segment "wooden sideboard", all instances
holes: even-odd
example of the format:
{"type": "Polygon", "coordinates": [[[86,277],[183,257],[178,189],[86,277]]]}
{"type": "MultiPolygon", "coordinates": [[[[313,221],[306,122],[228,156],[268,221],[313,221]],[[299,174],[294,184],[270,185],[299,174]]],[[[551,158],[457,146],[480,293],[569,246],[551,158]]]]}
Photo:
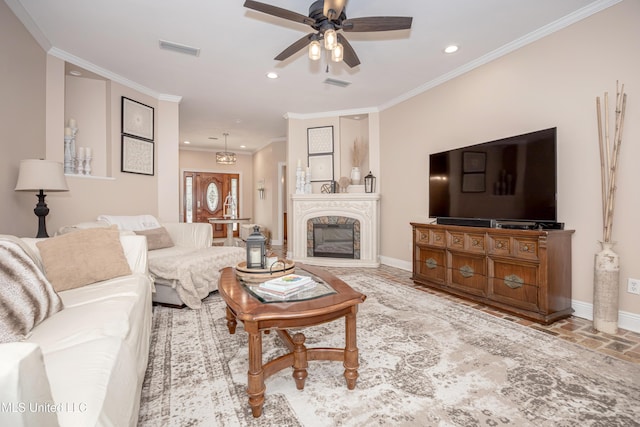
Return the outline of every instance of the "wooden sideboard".
{"type": "Polygon", "coordinates": [[[413,231],[413,272],[412,279],[416,283],[443,290],[541,323],[548,324],[571,315],[571,240],[574,230],[518,230],[411,223],[413,231]]]}

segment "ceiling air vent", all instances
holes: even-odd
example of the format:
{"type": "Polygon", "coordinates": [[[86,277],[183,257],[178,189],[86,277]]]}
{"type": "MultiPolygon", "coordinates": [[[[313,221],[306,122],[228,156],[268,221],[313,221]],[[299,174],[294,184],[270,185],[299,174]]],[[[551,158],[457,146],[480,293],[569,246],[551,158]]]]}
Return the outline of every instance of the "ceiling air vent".
{"type": "Polygon", "coordinates": [[[177,52],[194,56],[199,56],[200,48],[197,48],[189,46],[176,43],[163,40],[159,40],[160,48],[170,50],[177,52]]]}
{"type": "Polygon", "coordinates": [[[328,78],[324,80],[324,82],[325,84],[332,85],[340,87],[344,87],[343,88],[348,86],[352,83],[350,82],[345,81],[329,78],[328,78]]]}

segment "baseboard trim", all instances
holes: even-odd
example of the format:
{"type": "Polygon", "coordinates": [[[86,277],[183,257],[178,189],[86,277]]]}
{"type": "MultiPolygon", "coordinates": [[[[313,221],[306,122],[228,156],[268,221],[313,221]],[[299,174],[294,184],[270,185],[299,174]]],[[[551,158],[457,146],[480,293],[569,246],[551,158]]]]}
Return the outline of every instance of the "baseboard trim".
{"type": "MultiPolygon", "coordinates": [[[[619,311],[618,316],[618,327],[630,331],[640,333],[640,314],[637,314],[624,311],[619,311]]],[[[593,319],[593,304],[576,300],[572,300],[572,307],[574,311],[573,316],[592,321],[593,319]]],[[[384,265],[401,269],[407,271],[412,271],[412,263],[406,261],[384,256],[380,256],[380,262],[384,265]]]]}

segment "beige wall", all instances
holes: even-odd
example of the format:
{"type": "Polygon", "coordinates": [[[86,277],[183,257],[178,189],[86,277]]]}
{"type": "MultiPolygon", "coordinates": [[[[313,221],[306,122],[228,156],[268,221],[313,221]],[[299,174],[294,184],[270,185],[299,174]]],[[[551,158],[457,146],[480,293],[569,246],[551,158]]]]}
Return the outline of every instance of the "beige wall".
{"type": "Polygon", "coordinates": [[[270,230],[272,239],[278,239],[278,192],[279,188],[278,175],[278,164],[282,162],[286,162],[286,142],[282,141],[278,141],[270,144],[257,152],[253,156],[253,172],[254,180],[252,188],[253,208],[253,222],[260,224],[266,227],[270,230]],[[264,180],[265,195],[264,199],[260,199],[257,189],[259,181],[264,180]]]}
{"type": "Polygon", "coordinates": [[[215,152],[196,150],[188,150],[184,149],[179,151],[180,183],[180,221],[184,219],[183,212],[183,172],[188,171],[210,172],[217,173],[236,173],[240,175],[240,210],[239,214],[241,217],[252,216],[253,212],[253,195],[254,189],[253,168],[252,155],[237,153],[237,163],[234,165],[221,165],[216,163],[216,156],[215,152]]]}
{"type": "MultiPolygon", "coordinates": [[[[33,213],[37,200],[35,193],[14,191],[17,179],[20,160],[28,158],[44,158],[46,154],[45,149],[45,81],[46,55],[36,42],[4,2],[0,2],[0,92],[3,98],[0,104],[0,154],[0,234],[15,234],[35,237],[37,230],[37,218],[33,213]]],[[[55,217],[59,213],[51,212],[50,216],[55,217]]],[[[47,197],[47,201],[55,196],[47,197]]]]}
{"type": "Polygon", "coordinates": [[[428,221],[428,159],[430,153],[556,126],[558,131],[558,220],[565,223],[566,228],[576,230],[573,239],[573,300],[592,303],[593,257],[599,249],[598,240],[602,239],[600,176],[595,99],[606,91],[615,96],[616,80],[625,83],[628,100],[620,165],[613,235],[621,260],[620,310],[640,315],[640,296],[628,294],[626,288],[627,277],[640,278],[640,248],[638,244],[640,201],[637,185],[640,180],[640,172],[635,163],[640,157],[640,57],[638,53],[640,1],[627,0],[466,74],[380,113],[381,145],[381,180],[384,186],[381,214],[383,220],[381,242],[383,256],[410,264],[412,255],[410,221],[428,221]]]}

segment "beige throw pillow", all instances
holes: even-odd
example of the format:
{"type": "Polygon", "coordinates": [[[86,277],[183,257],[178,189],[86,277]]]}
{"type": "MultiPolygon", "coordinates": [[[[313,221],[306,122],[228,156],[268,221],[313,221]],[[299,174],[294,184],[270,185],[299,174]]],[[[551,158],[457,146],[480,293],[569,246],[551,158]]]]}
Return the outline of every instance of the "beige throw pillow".
{"type": "Polygon", "coordinates": [[[58,292],[117,277],[131,274],[119,237],[119,232],[115,226],[111,228],[97,228],[82,230],[54,237],[37,243],[42,258],[46,276],[58,292]]]}
{"type": "Polygon", "coordinates": [[[147,230],[137,230],[134,232],[138,235],[146,236],[147,240],[147,244],[148,250],[152,250],[166,248],[175,246],[167,230],[163,227],[156,228],[147,230]]]}

